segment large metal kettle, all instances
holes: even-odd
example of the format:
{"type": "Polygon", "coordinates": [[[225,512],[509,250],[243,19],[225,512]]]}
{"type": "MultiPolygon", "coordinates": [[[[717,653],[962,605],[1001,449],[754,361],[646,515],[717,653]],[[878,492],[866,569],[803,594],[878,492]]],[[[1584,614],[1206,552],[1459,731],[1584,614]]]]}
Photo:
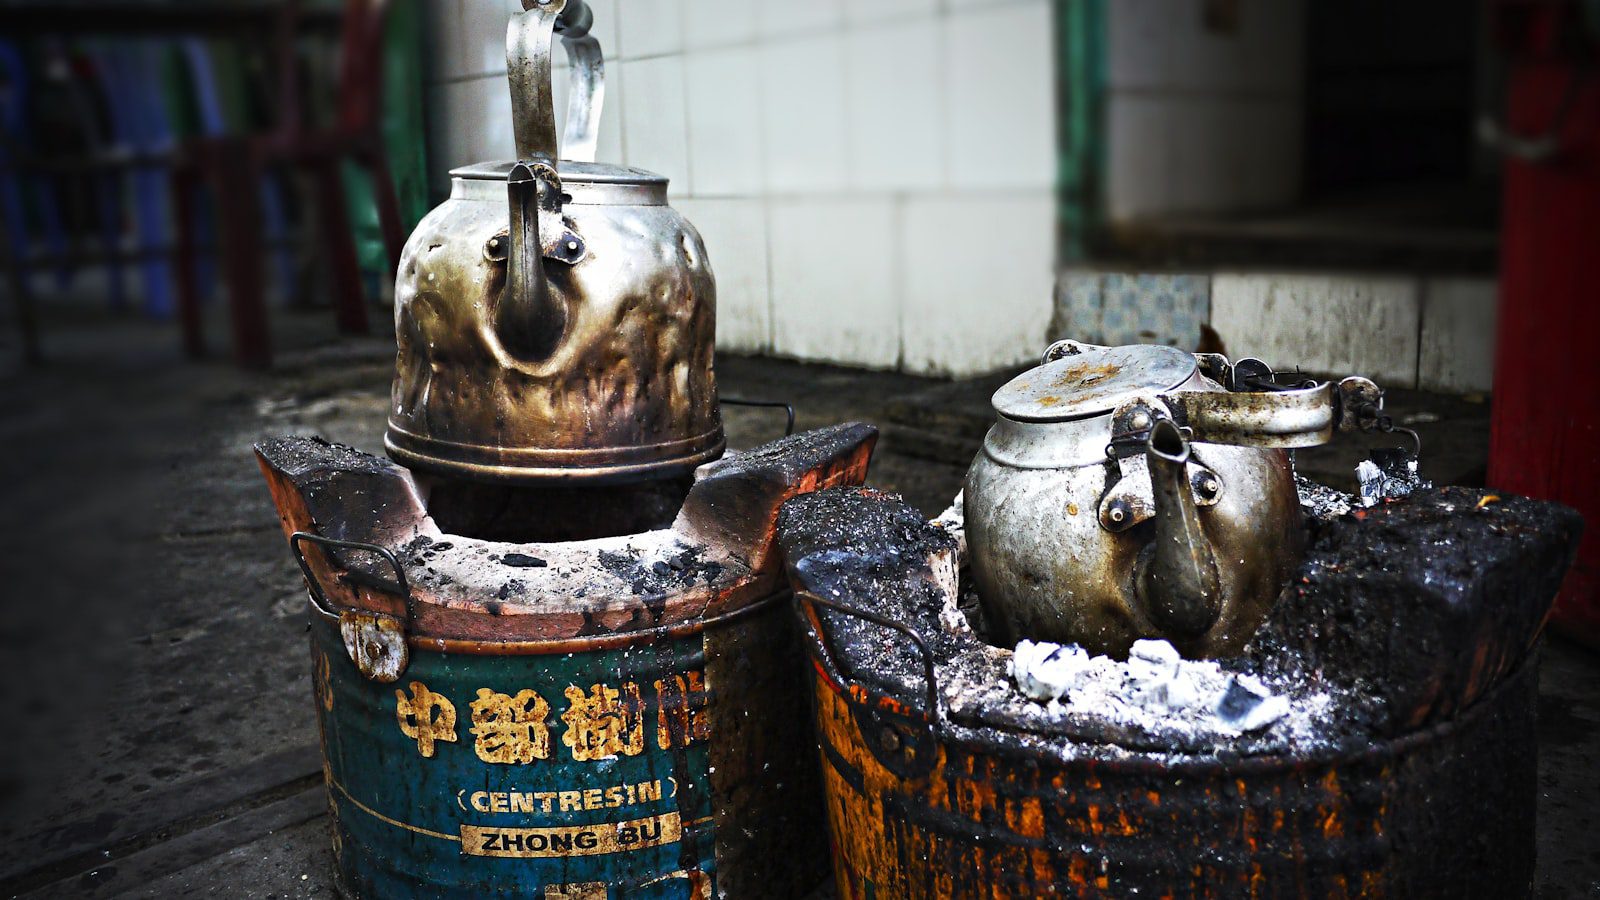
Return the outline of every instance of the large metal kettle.
{"type": "Polygon", "coordinates": [[[646,171],[592,162],[603,89],[602,49],[588,32],[592,17],[582,0],[525,0],[508,28],[507,53],[517,160],[455,169],[449,199],[422,219],[404,248],[396,281],[397,358],[386,444],[390,457],[409,467],[464,479],[508,483],[617,482],[682,474],[721,454],[725,447],[714,378],[715,285],[701,237],[666,201],[667,179],[646,171]],[[571,92],[563,158],[558,159],[551,86],[551,48],[560,33],[571,61],[571,92]]]}
{"type": "Polygon", "coordinates": [[[999,639],[1011,643],[1023,638],[1081,644],[1092,652],[1123,656],[1136,638],[1165,638],[1191,659],[1236,654],[1262,621],[1303,554],[1304,526],[1288,448],[1318,445],[1378,407],[1382,392],[1364,377],[1281,388],[1263,364],[1159,346],[1102,347],[1065,341],[1052,345],[1041,365],[1014,378],[992,396],[997,417],[966,477],[963,498],[968,557],[988,623],[999,639]]]}

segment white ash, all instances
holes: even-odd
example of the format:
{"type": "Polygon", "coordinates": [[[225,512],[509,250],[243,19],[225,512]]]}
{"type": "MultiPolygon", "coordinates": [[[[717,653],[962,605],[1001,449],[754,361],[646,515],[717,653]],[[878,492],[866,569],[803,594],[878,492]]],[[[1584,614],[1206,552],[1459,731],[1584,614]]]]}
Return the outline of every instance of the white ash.
{"type": "Polygon", "coordinates": [[[1184,660],[1169,642],[1162,640],[1136,640],[1125,663],[1106,656],[1090,656],[1081,646],[1022,640],[1015,649],[1008,672],[1022,694],[1043,705],[1051,717],[1109,718],[1146,733],[1180,732],[1195,738],[1210,735],[1225,737],[1260,731],[1288,717],[1292,710],[1287,697],[1274,694],[1263,682],[1251,676],[1226,671],[1215,661],[1184,660]]]}
{"type": "Polygon", "coordinates": [[[1064,645],[1024,640],[1016,646],[1009,670],[1023,694],[1034,700],[1049,702],[1058,699],[1077,686],[1090,662],[1088,654],[1078,645],[1064,645]]]}
{"type": "Polygon", "coordinates": [[[1155,686],[1179,677],[1182,659],[1177,650],[1166,640],[1135,640],[1130,650],[1127,664],[1129,677],[1140,687],[1155,686]]]}
{"type": "Polygon", "coordinates": [[[1358,500],[1355,496],[1297,475],[1295,481],[1300,505],[1309,516],[1320,520],[1331,520],[1350,513],[1358,500]]]}
{"type": "Polygon", "coordinates": [[[957,541],[957,559],[959,564],[965,564],[967,557],[967,545],[964,524],[964,491],[958,491],[950,506],[929,523],[943,529],[952,535],[957,541]]]}
{"type": "Polygon", "coordinates": [[[1394,452],[1382,455],[1375,450],[1373,458],[1361,461],[1357,466],[1356,474],[1359,484],[1360,504],[1365,507],[1371,507],[1383,501],[1406,497],[1416,491],[1432,487],[1431,483],[1420,476],[1418,459],[1408,453],[1394,452]]]}
{"type": "Polygon", "coordinates": [[[1256,678],[1246,675],[1235,675],[1230,680],[1227,688],[1213,709],[1217,716],[1245,732],[1259,730],[1286,716],[1289,711],[1289,703],[1286,697],[1274,695],[1256,678]]]}

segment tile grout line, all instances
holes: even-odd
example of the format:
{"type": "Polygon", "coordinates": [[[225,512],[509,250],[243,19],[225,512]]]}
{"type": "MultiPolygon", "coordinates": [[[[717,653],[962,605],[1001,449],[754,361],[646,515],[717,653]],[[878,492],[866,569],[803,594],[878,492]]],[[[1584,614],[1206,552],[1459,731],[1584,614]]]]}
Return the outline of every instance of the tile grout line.
{"type": "Polygon", "coordinates": [[[1417,277],[1417,318],[1416,323],[1415,362],[1411,387],[1415,389],[1420,389],[1422,381],[1422,371],[1423,341],[1425,322],[1429,299],[1429,279],[1420,274],[1417,277]]]}

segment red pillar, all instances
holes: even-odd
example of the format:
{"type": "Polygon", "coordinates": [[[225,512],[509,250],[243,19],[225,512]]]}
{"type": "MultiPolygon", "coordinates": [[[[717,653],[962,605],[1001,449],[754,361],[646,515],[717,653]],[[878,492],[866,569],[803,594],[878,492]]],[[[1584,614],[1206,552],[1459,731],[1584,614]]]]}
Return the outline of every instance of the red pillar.
{"type": "Polygon", "coordinates": [[[1508,0],[1496,8],[1499,36],[1512,57],[1506,131],[1522,138],[1550,137],[1547,142],[1522,143],[1523,154],[1509,154],[1505,167],[1501,259],[1501,285],[1488,482],[1510,492],[1560,501],[1581,511],[1588,525],[1577,559],[1556,602],[1553,623],[1592,645],[1600,646],[1600,78],[1594,74],[1600,37],[1580,21],[1576,3],[1531,3],[1508,0]]]}

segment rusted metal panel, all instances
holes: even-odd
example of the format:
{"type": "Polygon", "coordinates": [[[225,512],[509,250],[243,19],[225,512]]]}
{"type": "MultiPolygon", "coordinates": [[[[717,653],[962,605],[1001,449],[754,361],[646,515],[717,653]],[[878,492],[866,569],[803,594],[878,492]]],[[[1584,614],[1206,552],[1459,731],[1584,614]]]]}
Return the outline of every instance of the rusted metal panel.
{"type": "MultiPolygon", "coordinates": [[[[336,867],[345,890],[358,897],[461,897],[541,895],[548,891],[626,891],[628,897],[709,897],[718,870],[709,755],[709,709],[724,701],[708,679],[700,634],[638,647],[520,656],[417,652],[401,681],[388,685],[361,676],[346,656],[337,628],[328,619],[313,618],[313,649],[336,867]]],[[[782,607],[768,602],[767,615],[782,607]]]]}
{"type": "Polygon", "coordinates": [[[1534,719],[1538,630],[1577,536],[1576,518],[1559,506],[1463,489],[1444,489],[1336,521],[1313,535],[1311,554],[1248,654],[1230,665],[1261,671],[1297,666],[1294,677],[1327,685],[1333,707],[1307,742],[1247,734],[1194,748],[1153,739],[1097,722],[1042,718],[1003,681],[1008,651],[981,642],[959,609],[953,538],[895,499],[866,490],[828,490],[787,504],[778,528],[809,639],[828,816],[839,896],[920,898],[1069,896],[1326,897],[1520,896],[1530,887],[1534,855],[1534,719]]]}
{"type": "Polygon", "coordinates": [[[1534,756],[1528,750],[1536,679],[1532,666],[1524,666],[1464,717],[1398,741],[1374,743],[1365,753],[1325,760],[1183,761],[1156,752],[1120,761],[1086,759],[1063,764],[987,736],[956,729],[935,736],[924,718],[886,712],[870,693],[859,703],[818,665],[816,698],[829,826],[834,842],[836,887],[841,897],[947,898],[1069,896],[1239,897],[1518,896],[1529,887],[1533,865],[1534,756]]]}
{"type": "Polygon", "coordinates": [[[722,615],[782,585],[782,572],[772,563],[773,525],[782,502],[800,493],[863,480],[877,433],[872,427],[853,423],[797,434],[703,466],[671,528],[609,540],[518,545],[446,535],[428,515],[412,473],[389,461],[315,438],[291,437],[264,442],[255,448],[287,536],[299,531],[387,546],[404,566],[414,601],[409,610],[393,592],[382,589],[395,578],[385,563],[370,554],[332,552],[308,547],[307,563],[336,606],[406,617],[412,646],[437,650],[494,644],[513,654],[520,642],[596,638],[615,633],[673,628],[700,618],[722,615]]]}

